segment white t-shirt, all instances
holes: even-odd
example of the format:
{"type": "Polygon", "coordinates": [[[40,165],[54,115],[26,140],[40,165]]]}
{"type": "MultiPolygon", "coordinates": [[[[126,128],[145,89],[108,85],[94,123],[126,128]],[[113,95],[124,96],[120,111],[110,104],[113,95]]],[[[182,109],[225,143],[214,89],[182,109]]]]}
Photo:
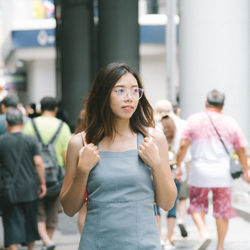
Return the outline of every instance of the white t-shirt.
{"type": "Polygon", "coordinates": [[[232,179],[230,173],[230,157],[226,152],[207,115],[209,115],[222,138],[227,148],[231,152],[240,148],[243,148],[248,144],[237,122],[232,118],[214,110],[207,109],[207,112],[198,113],[189,117],[186,128],[183,133],[182,138],[191,142],[190,148],[191,150],[191,156],[189,182],[190,185],[198,187],[230,187],[232,184],[232,179]]]}

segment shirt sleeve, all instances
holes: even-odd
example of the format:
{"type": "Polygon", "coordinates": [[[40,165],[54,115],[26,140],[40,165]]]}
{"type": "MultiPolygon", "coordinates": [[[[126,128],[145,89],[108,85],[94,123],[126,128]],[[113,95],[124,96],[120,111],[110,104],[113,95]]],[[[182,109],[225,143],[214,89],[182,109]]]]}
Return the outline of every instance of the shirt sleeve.
{"type": "Polygon", "coordinates": [[[38,141],[36,137],[35,136],[31,136],[32,140],[32,152],[33,156],[35,156],[40,155],[40,151],[38,141]]]}
{"type": "Polygon", "coordinates": [[[243,133],[240,127],[237,122],[235,122],[234,127],[235,131],[234,132],[235,137],[234,135],[234,139],[235,138],[233,142],[233,147],[236,151],[237,150],[241,148],[245,148],[248,144],[248,142],[243,133]]]}
{"type": "Polygon", "coordinates": [[[193,123],[191,118],[190,117],[187,121],[185,129],[183,131],[181,139],[186,140],[187,140],[191,141],[193,133],[193,123]]]}

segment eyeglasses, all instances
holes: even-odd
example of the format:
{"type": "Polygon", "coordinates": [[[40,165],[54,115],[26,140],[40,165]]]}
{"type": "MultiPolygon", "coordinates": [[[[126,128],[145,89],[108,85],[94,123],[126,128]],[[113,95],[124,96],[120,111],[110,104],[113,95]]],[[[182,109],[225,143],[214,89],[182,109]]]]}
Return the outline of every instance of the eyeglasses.
{"type": "Polygon", "coordinates": [[[118,96],[123,98],[127,96],[130,90],[130,96],[134,99],[138,100],[142,97],[144,89],[135,87],[132,88],[118,87],[114,89],[114,91],[117,95],[118,96]]]}

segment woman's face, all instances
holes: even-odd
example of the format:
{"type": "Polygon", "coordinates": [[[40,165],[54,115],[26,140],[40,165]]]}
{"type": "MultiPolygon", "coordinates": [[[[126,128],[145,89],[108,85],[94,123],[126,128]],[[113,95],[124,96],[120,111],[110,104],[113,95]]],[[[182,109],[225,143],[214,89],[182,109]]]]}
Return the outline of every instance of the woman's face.
{"type": "Polygon", "coordinates": [[[127,73],[121,77],[117,82],[113,88],[111,92],[110,99],[110,107],[115,116],[120,119],[130,119],[138,106],[139,98],[141,95],[140,89],[138,89],[138,84],[136,79],[131,73],[127,73]]]}

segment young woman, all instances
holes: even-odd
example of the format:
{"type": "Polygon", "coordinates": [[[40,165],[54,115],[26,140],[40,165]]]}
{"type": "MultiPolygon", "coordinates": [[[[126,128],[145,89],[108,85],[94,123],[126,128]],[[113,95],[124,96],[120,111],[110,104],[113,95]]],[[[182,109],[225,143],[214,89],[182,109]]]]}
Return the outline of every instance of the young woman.
{"type": "Polygon", "coordinates": [[[168,146],[164,134],[154,129],[153,111],[144,94],[141,81],[137,74],[126,64],[112,63],[101,69],[96,78],[86,104],[86,111],[84,143],[82,141],[83,132],[73,136],[68,147],[65,180],[61,191],[60,198],[66,215],[72,216],[82,208],[86,186],[88,195],[87,215],[79,246],[80,250],[90,250],[104,249],[115,250],[119,249],[128,250],[138,249],[161,250],[160,239],[154,215],[154,199],[164,210],[169,210],[173,206],[177,193],[168,162],[168,146]]]}

